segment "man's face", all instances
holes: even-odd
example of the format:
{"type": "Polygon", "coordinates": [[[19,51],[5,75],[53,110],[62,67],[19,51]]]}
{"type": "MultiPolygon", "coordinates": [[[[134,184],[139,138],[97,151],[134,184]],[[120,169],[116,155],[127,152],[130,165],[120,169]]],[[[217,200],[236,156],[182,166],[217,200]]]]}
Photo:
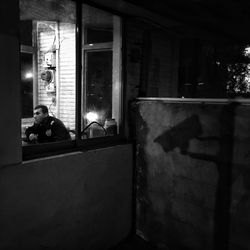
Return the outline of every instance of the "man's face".
{"type": "Polygon", "coordinates": [[[35,109],[34,112],[34,119],[36,124],[38,124],[42,122],[44,118],[48,116],[48,114],[45,114],[43,113],[41,108],[37,109],[35,109]]]}

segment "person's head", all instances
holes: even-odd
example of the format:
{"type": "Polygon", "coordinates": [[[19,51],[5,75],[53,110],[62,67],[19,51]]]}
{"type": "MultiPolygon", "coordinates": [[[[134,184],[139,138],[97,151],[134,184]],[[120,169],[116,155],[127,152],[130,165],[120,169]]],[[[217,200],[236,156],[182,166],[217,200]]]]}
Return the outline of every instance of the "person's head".
{"type": "Polygon", "coordinates": [[[34,109],[34,117],[35,123],[39,124],[40,123],[48,116],[48,110],[47,106],[43,105],[37,105],[34,109]]]}

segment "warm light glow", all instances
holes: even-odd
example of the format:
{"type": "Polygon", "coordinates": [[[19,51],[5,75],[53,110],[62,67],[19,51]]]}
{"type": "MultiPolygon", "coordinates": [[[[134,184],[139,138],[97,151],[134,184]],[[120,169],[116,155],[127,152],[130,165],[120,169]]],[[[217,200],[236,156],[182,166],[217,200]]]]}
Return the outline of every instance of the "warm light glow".
{"type": "Polygon", "coordinates": [[[98,114],[94,112],[88,112],[86,115],[87,120],[90,122],[97,121],[98,118],[98,114]]]}
{"type": "Polygon", "coordinates": [[[249,56],[250,54],[250,47],[246,47],[244,52],[245,56],[249,56]]]}
{"type": "Polygon", "coordinates": [[[28,79],[32,78],[33,76],[34,75],[30,72],[28,72],[25,74],[25,78],[28,79]]]}

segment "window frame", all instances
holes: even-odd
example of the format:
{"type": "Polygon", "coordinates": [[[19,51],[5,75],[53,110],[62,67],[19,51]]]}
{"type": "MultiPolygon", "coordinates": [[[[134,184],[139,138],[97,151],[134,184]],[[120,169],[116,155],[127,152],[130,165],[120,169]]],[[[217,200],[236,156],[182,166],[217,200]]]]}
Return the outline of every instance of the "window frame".
{"type": "MultiPolygon", "coordinates": [[[[57,155],[65,153],[85,150],[102,148],[125,143],[127,142],[124,132],[124,122],[123,111],[124,107],[123,98],[124,93],[122,88],[123,84],[123,66],[124,50],[122,42],[123,40],[123,22],[121,14],[104,8],[87,3],[89,6],[109,12],[111,14],[118,16],[119,20],[119,33],[120,51],[118,60],[120,63],[119,68],[120,72],[119,75],[120,79],[118,89],[119,87],[119,122],[119,129],[118,127],[119,134],[112,136],[107,136],[85,139],[81,139],[82,121],[82,113],[83,85],[84,69],[82,56],[84,55],[83,50],[93,49],[93,47],[98,50],[108,46],[112,51],[114,50],[113,43],[100,43],[95,46],[83,45],[82,36],[82,2],[71,0],[71,1],[75,2],[76,10],[75,43],[76,69],[75,67],[76,85],[75,93],[76,97],[75,108],[76,108],[75,117],[75,138],[71,141],[66,141],[49,143],[33,144],[22,146],[22,155],[23,161],[38,158],[57,155]]],[[[33,83],[33,92],[37,93],[37,87],[34,80],[33,83]]],[[[34,107],[37,103],[37,96],[33,102],[34,107]]],[[[33,58],[36,56],[34,52],[34,46],[33,49],[33,58]]],[[[34,64],[35,60],[33,62],[33,66],[36,67],[34,64]]],[[[114,64],[114,57],[113,59],[113,66],[114,64]]],[[[20,47],[20,54],[21,52],[21,46],[20,47]]],[[[112,97],[113,99],[113,92],[112,97]]]]}

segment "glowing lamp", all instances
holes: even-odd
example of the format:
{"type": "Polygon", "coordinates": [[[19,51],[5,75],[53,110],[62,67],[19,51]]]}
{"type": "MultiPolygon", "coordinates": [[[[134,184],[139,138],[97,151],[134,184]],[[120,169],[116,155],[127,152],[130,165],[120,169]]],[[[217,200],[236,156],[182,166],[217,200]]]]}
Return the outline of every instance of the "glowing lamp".
{"type": "Polygon", "coordinates": [[[28,72],[25,74],[25,78],[28,79],[32,78],[33,76],[34,75],[30,72],[28,72]]]}
{"type": "Polygon", "coordinates": [[[86,115],[87,120],[90,122],[97,121],[98,119],[98,114],[95,112],[88,112],[86,115]]]}

